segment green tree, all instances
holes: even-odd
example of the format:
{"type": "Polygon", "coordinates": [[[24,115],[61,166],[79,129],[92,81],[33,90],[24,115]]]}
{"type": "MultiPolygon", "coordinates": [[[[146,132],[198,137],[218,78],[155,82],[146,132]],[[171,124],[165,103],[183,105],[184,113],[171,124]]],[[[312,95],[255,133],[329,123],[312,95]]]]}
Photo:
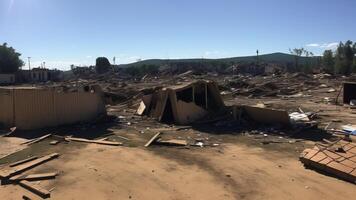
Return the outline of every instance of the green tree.
{"type": "Polygon", "coordinates": [[[354,54],[356,53],[354,50],[354,46],[355,46],[352,41],[348,40],[344,45],[341,41],[337,48],[335,55],[335,68],[337,73],[347,75],[351,73],[353,69],[352,70],[354,59],[354,54]]]}
{"type": "Polygon", "coordinates": [[[295,59],[295,69],[298,70],[299,66],[299,62],[300,58],[304,52],[305,51],[304,48],[293,48],[295,49],[290,50],[292,49],[289,49],[290,54],[294,55],[295,59]]]}
{"type": "Polygon", "coordinates": [[[96,62],[95,69],[97,73],[105,73],[109,71],[111,67],[111,65],[109,61],[106,57],[98,57],[96,60],[96,62]]]}
{"type": "Polygon", "coordinates": [[[0,73],[13,73],[17,71],[24,63],[19,57],[22,55],[16,51],[14,48],[10,47],[7,46],[7,43],[2,44],[4,45],[0,45],[0,73]]]}
{"type": "Polygon", "coordinates": [[[335,64],[332,50],[325,50],[323,54],[322,61],[324,71],[331,74],[334,74],[335,72],[334,66],[335,64]]]}

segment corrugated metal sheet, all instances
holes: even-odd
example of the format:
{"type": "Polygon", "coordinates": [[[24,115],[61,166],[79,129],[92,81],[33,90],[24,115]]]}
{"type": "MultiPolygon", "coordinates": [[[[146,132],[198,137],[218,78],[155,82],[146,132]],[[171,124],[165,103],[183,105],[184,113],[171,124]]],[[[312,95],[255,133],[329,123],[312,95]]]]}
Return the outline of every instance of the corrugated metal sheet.
{"type": "Polygon", "coordinates": [[[14,123],[14,113],[13,94],[13,90],[5,89],[0,89],[0,122],[1,124],[9,127],[13,127],[14,123]]]}
{"type": "Polygon", "coordinates": [[[14,89],[15,115],[15,123],[17,128],[24,129],[34,129],[44,127],[54,126],[56,125],[54,109],[53,102],[53,91],[49,90],[30,89],[14,89]]]}
{"type": "Polygon", "coordinates": [[[0,122],[7,126],[15,126],[20,129],[33,129],[74,123],[78,122],[91,120],[100,114],[105,113],[105,106],[100,92],[59,92],[52,88],[49,89],[0,89],[0,91],[4,91],[0,96],[0,108],[5,111],[0,113],[0,122]]]}

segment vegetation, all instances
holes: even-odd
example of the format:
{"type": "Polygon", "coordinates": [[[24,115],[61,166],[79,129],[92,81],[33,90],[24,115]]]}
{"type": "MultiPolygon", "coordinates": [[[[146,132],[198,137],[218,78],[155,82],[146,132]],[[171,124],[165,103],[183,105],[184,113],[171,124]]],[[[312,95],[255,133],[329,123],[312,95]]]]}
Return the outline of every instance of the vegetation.
{"type": "Polygon", "coordinates": [[[314,64],[316,63],[311,61],[313,60],[308,58],[313,58],[314,54],[311,52],[303,48],[294,48],[293,50],[289,49],[290,53],[290,54],[294,56],[294,70],[297,71],[302,71],[306,73],[311,73],[312,71],[312,65],[316,65],[314,64]],[[304,54],[304,58],[306,58],[305,62],[302,64],[299,63],[300,59],[304,54]]]}
{"type": "Polygon", "coordinates": [[[95,69],[97,73],[104,73],[108,72],[111,68],[111,65],[109,61],[106,57],[98,57],[96,60],[96,62],[95,69]]]}
{"type": "Polygon", "coordinates": [[[125,69],[127,73],[133,76],[143,76],[147,74],[153,75],[158,73],[159,71],[159,67],[158,65],[148,64],[149,65],[144,64],[142,65],[138,65],[129,67],[125,69]]]}
{"type": "Polygon", "coordinates": [[[332,50],[325,50],[323,54],[322,62],[323,66],[325,72],[332,74],[335,72],[334,63],[335,65],[333,57],[334,56],[332,50]]]}
{"type": "Polygon", "coordinates": [[[6,42],[2,45],[0,45],[0,73],[13,73],[17,71],[24,63],[19,57],[22,55],[16,51],[13,47],[8,47],[6,42]]]}
{"type": "Polygon", "coordinates": [[[353,43],[353,42],[349,40],[344,43],[340,42],[335,52],[333,52],[329,50],[324,51],[323,58],[323,68],[326,72],[334,74],[350,75],[348,74],[352,73],[356,73],[356,56],[355,58],[356,50],[356,43],[353,43]]]}

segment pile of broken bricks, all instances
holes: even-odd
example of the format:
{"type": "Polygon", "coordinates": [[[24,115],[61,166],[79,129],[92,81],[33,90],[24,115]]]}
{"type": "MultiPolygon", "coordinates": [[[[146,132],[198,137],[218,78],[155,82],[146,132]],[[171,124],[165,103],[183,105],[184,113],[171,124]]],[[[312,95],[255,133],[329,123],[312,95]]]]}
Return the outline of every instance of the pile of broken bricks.
{"type": "Polygon", "coordinates": [[[301,162],[307,167],[315,169],[339,178],[356,184],[356,144],[351,142],[340,140],[333,142],[324,139],[325,143],[318,143],[313,147],[315,148],[305,149],[300,156],[301,162]]]}
{"type": "MultiPolygon", "coordinates": [[[[17,184],[25,188],[35,194],[43,198],[49,198],[52,190],[48,190],[40,187],[32,182],[33,181],[46,180],[53,179],[59,174],[56,172],[36,174],[29,174],[27,175],[21,174],[40,165],[51,160],[59,157],[59,153],[55,153],[44,156],[40,157],[34,156],[12,163],[5,167],[0,171],[0,179],[2,185],[9,184],[17,184]]],[[[26,199],[26,196],[23,197],[26,199]]]]}

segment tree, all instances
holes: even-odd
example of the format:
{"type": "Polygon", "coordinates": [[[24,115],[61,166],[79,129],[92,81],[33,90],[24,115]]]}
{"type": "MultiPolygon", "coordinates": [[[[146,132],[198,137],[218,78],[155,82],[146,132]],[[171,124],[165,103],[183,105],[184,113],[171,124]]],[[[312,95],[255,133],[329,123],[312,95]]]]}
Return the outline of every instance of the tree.
{"type": "Polygon", "coordinates": [[[295,48],[293,50],[289,49],[290,53],[295,56],[295,69],[297,70],[299,66],[299,60],[302,55],[304,52],[305,51],[304,48],[299,48],[301,49],[295,48]]]}
{"type": "Polygon", "coordinates": [[[351,73],[353,69],[354,55],[356,52],[354,47],[355,45],[352,41],[348,40],[344,45],[341,41],[337,48],[335,55],[335,68],[337,73],[347,75],[351,73]]]}
{"type": "Polygon", "coordinates": [[[333,74],[335,73],[335,69],[334,67],[335,63],[334,61],[333,54],[332,50],[325,50],[323,54],[322,61],[323,65],[323,69],[328,73],[333,74]]]}
{"type": "Polygon", "coordinates": [[[98,73],[105,73],[109,71],[111,67],[111,65],[109,61],[106,57],[98,57],[96,60],[96,64],[95,69],[97,72],[98,73]]]}
{"type": "Polygon", "coordinates": [[[4,45],[0,45],[0,73],[13,73],[17,71],[24,63],[19,57],[22,55],[16,51],[14,48],[10,47],[7,46],[7,43],[2,44],[4,45]]]}

